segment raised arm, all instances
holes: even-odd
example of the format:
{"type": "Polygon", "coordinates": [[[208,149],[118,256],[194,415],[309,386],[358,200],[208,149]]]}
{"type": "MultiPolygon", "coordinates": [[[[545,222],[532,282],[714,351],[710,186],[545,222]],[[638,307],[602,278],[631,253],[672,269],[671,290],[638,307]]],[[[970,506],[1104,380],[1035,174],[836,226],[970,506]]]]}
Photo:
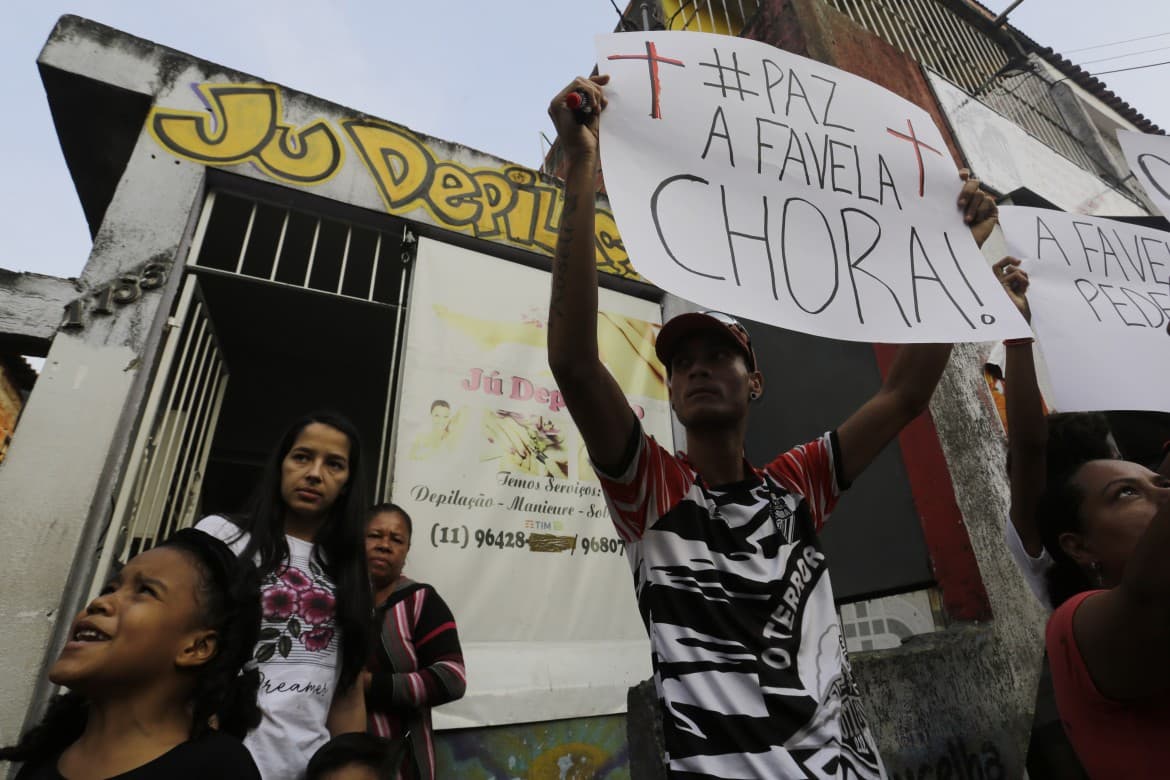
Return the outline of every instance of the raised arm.
{"type": "MultiPolygon", "coordinates": [[[[1047,424],[1036,374],[1031,340],[1019,340],[1005,343],[1006,359],[1005,393],[1009,452],[1010,519],[1026,552],[1035,559],[1041,555],[1043,547],[1036,521],[1036,510],[1045,488],[1047,449],[1047,424]]],[[[1020,260],[1006,256],[994,265],[994,270],[1009,297],[1026,320],[1030,322],[1030,310],[1026,295],[1029,282],[1027,274],[1019,268],[1020,260]]]]}
{"type": "Polygon", "coordinates": [[[606,104],[602,88],[609,76],[593,76],[588,79],[578,78],[554,97],[548,109],[569,165],[565,182],[565,200],[553,264],[547,340],[549,366],[593,461],[604,469],[620,469],[636,419],[619,385],[600,360],[597,337],[598,282],[595,255],[595,178],[599,162],[598,141],[598,116],[606,104]],[[586,93],[595,110],[587,124],[579,124],[564,102],[567,95],[576,89],[586,93]]]}
{"type": "MultiPolygon", "coordinates": [[[[910,344],[900,347],[880,391],[838,427],[838,439],[842,461],[841,472],[847,482],[853,482],[906,425],[925,410],[945,367],[952,348],[951,344],[910,344]]],[[[979,188],[979,182],[964,169],[960,174],[965,181],[957,202],[977,244],[981,246],[991,233],[997,221],[997,210],[993,198],[979,188]]]]}
{"type": "Polygon", "coordinates": [[[847,483],[854,481],[906,425],[927,409],[929,401],[946,365],[952,349],[952,344],[914,344],[900,347],[880,391],[838,427],[838,439],[842,461],[841,473],[847,483]]]}

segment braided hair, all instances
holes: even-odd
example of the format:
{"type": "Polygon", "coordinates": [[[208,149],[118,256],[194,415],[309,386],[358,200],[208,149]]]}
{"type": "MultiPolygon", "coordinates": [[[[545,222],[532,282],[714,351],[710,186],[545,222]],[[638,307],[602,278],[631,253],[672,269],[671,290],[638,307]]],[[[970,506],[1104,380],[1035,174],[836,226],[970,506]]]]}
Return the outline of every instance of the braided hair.
{"type": "Polygon", "coordinates": [[[260,582],[259,574],[250,560],[238,558],[224,542],[200,531],[184,528],[163,544],[188,553],[201,569],[201,586],[197,596],[202,618],[217,632],[218,642],[216,655],[200,668],[193,696],[193,738],[206,733],[212,726],[213,718],[221,732],[240,738],[259,724],[262,715],[256,701],[261,674],[250,661],[259,636],[261,619],[260,582]]]}
{"type": "MultiPolygon", "coordinates": [[[[217,633],[216,652],[210,660],[194,669],[195,680],[190,700],[192,715],[190,738],[195,739],[214,729],[239,738],[260,723],[261,714],[256,702],[261,674],[247,665],[258,638],[261,615],[259,576],[251,562],[236,557],[225,543],[201,531],[182,529],[157,546],[179,550],[194,564],[200,575],[195,596],[201,623],[217,633]]],[[[42,722],[25,733],[16,745],[0,748],[0,760],[29,762],[47,760],[57,755],[79,738],[85,730],[89,709],[89,700],[79,692],[71,691],[52,698],[42,722]]]]}

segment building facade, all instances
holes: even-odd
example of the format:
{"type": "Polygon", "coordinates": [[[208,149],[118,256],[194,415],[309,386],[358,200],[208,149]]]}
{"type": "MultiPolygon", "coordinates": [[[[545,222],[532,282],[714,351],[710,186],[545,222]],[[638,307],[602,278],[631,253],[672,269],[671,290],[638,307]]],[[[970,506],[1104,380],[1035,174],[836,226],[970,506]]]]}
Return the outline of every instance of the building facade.
{"type": "MultiPolygon", "coordinates": [[[[24,302],[21,317],[0,318],[0,332],[44,346],[47,360],[0,471],[0,514],[7,538],[0,577],[6,633],[0,667],[11,684],[0,714],[0,741],[11,742],[50,693],[39,672],[63,642],[63,631],[112,564],[205,513],[239,506],[275,433],[291,418],[318,405],[340,407],[362,428],[377,498],[417,501],[443,596],[470,616],[476,598],[442,567],[456,546],[523,548],[526,591],[538,593],[515,621],[523,636],[468,620],[470,695],[436,714],[442,776],[544,775],[570,766],[583,777],[652,776],[625,735],[626,692],[649,672],[626,573],[612,578],[630,611],[598,626],[604,641],[538,628],[566,609],[579,609],[585,587],[623,565],[591,511],[589,481],[545,368],[515,357],[540,345],[541,313],[524,308],[546,285],[562,201],[556,178],[74,17],[63,17],[38,60],[57,128],[95,243],[79,280],[2,280],[0,300],[24,302]],[[478,493],[427,481],[429,456],[456,427],[426,428],[439,400],[457,417],[465,407],[477,447],[522,430],[533,458],[496,453],[509,501],[520,499],[506,529],[444,519],[475,508],[478,493]],[[432,359],[450,346],[429,335],[439,322],[471,362],[480,353],[518,362],[458,364],[464,378],[432,359]],[[582,503],[573,508],[524,497],[558,483],[574,484],[582,503]],[[509,305],[483,305],[473,293],[492,285],[517,292],[509,305]],[[296,354],[314,355],[313,371],[298,370],[296,354]],[[596,570],[564,562],[579,551],[596,570]]],[[[893,776],[1019,777],[1030,727],[1044,616],[1002,547],[1007,500],[1002,428],[982,373],[986,345],[959,345],[931,407],[853,490],[829,537],[846,635],[878,739],[893,776]]],[[[1109,216],[1146,215],[1149,206],[1127,176],[1110,127],[1156,131],[1141,116],[1078,75],[1060,82],[1070,65],[961,0],[786,0],[693,4],[632,3],[624,28],[692,29],[751,37],[859,74],[925,107],[944,131],[952,154],[999,194],[1028,193],[1064,208],[1109,216]]],[[[762,362],[793,349],[812,356],[804,376],[760,407],[748,446],[753,460],[832,426],[878,386],[892,350],[820,340],[761,326],[752,329],[762,362]],[[812,410],[798,421],[783,413],[794,405],[812,410]]],[[[636,274],[604,199],[600,199],[595,252],[610,308],[646,342],[663,319],[694,306],[650,286],[636,274]]],[[[631,401],[670,436],[660,365],[642,354],[620,355],[630,370],[631,401]]],[[[507,584],[519,558],[478,558],[507,584]]]]}

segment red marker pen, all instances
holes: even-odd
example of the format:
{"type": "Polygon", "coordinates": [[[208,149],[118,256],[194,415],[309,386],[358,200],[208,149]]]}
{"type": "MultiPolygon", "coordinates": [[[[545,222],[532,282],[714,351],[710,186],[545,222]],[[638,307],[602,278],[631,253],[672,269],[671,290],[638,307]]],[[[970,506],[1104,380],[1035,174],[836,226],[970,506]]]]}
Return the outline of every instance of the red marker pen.
{"type": "Polygon", "coordinates": [[[587,124],[594,112],[593,103],[588,93],[581,89],[577,89],[569,93],[565,99],[565,104],[573,113],[576,120],[579,124],[587,124]]]}

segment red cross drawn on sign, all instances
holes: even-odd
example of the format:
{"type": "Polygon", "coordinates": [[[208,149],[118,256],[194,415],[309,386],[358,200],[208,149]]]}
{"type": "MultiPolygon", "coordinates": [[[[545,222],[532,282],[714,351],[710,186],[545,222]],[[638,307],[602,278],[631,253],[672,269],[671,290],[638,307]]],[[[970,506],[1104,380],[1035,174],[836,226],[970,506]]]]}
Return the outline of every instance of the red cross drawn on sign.
{"type": "Polygon", "coordinates": [[[920,198],[924,196],[924,167],[921,149],[925,148],[941,156],[941,152],[921,141],[917,137],[911,122],[908,118],[907,121],[908,135],[894,130],[891,128],[887,128],[887,132],[896,137],[909,141],[913,144],[918,167],[919,179],[919,194],[920,198]]]}
{"type": "Polygon", "coordinates": [[[628,59],[648,61],[649,74],[651,85],[651,109],[650,116],[655,119],[661,119],[661,114],[659,100],[661,84],[660,86],[658,63],[664,63],[681,67],[686,67],[682,61],[658,56],[655,44],[650,41],[646,41],[646,55],[611,55],[606,58],[610,60],[623,60],[628,59]]]}

